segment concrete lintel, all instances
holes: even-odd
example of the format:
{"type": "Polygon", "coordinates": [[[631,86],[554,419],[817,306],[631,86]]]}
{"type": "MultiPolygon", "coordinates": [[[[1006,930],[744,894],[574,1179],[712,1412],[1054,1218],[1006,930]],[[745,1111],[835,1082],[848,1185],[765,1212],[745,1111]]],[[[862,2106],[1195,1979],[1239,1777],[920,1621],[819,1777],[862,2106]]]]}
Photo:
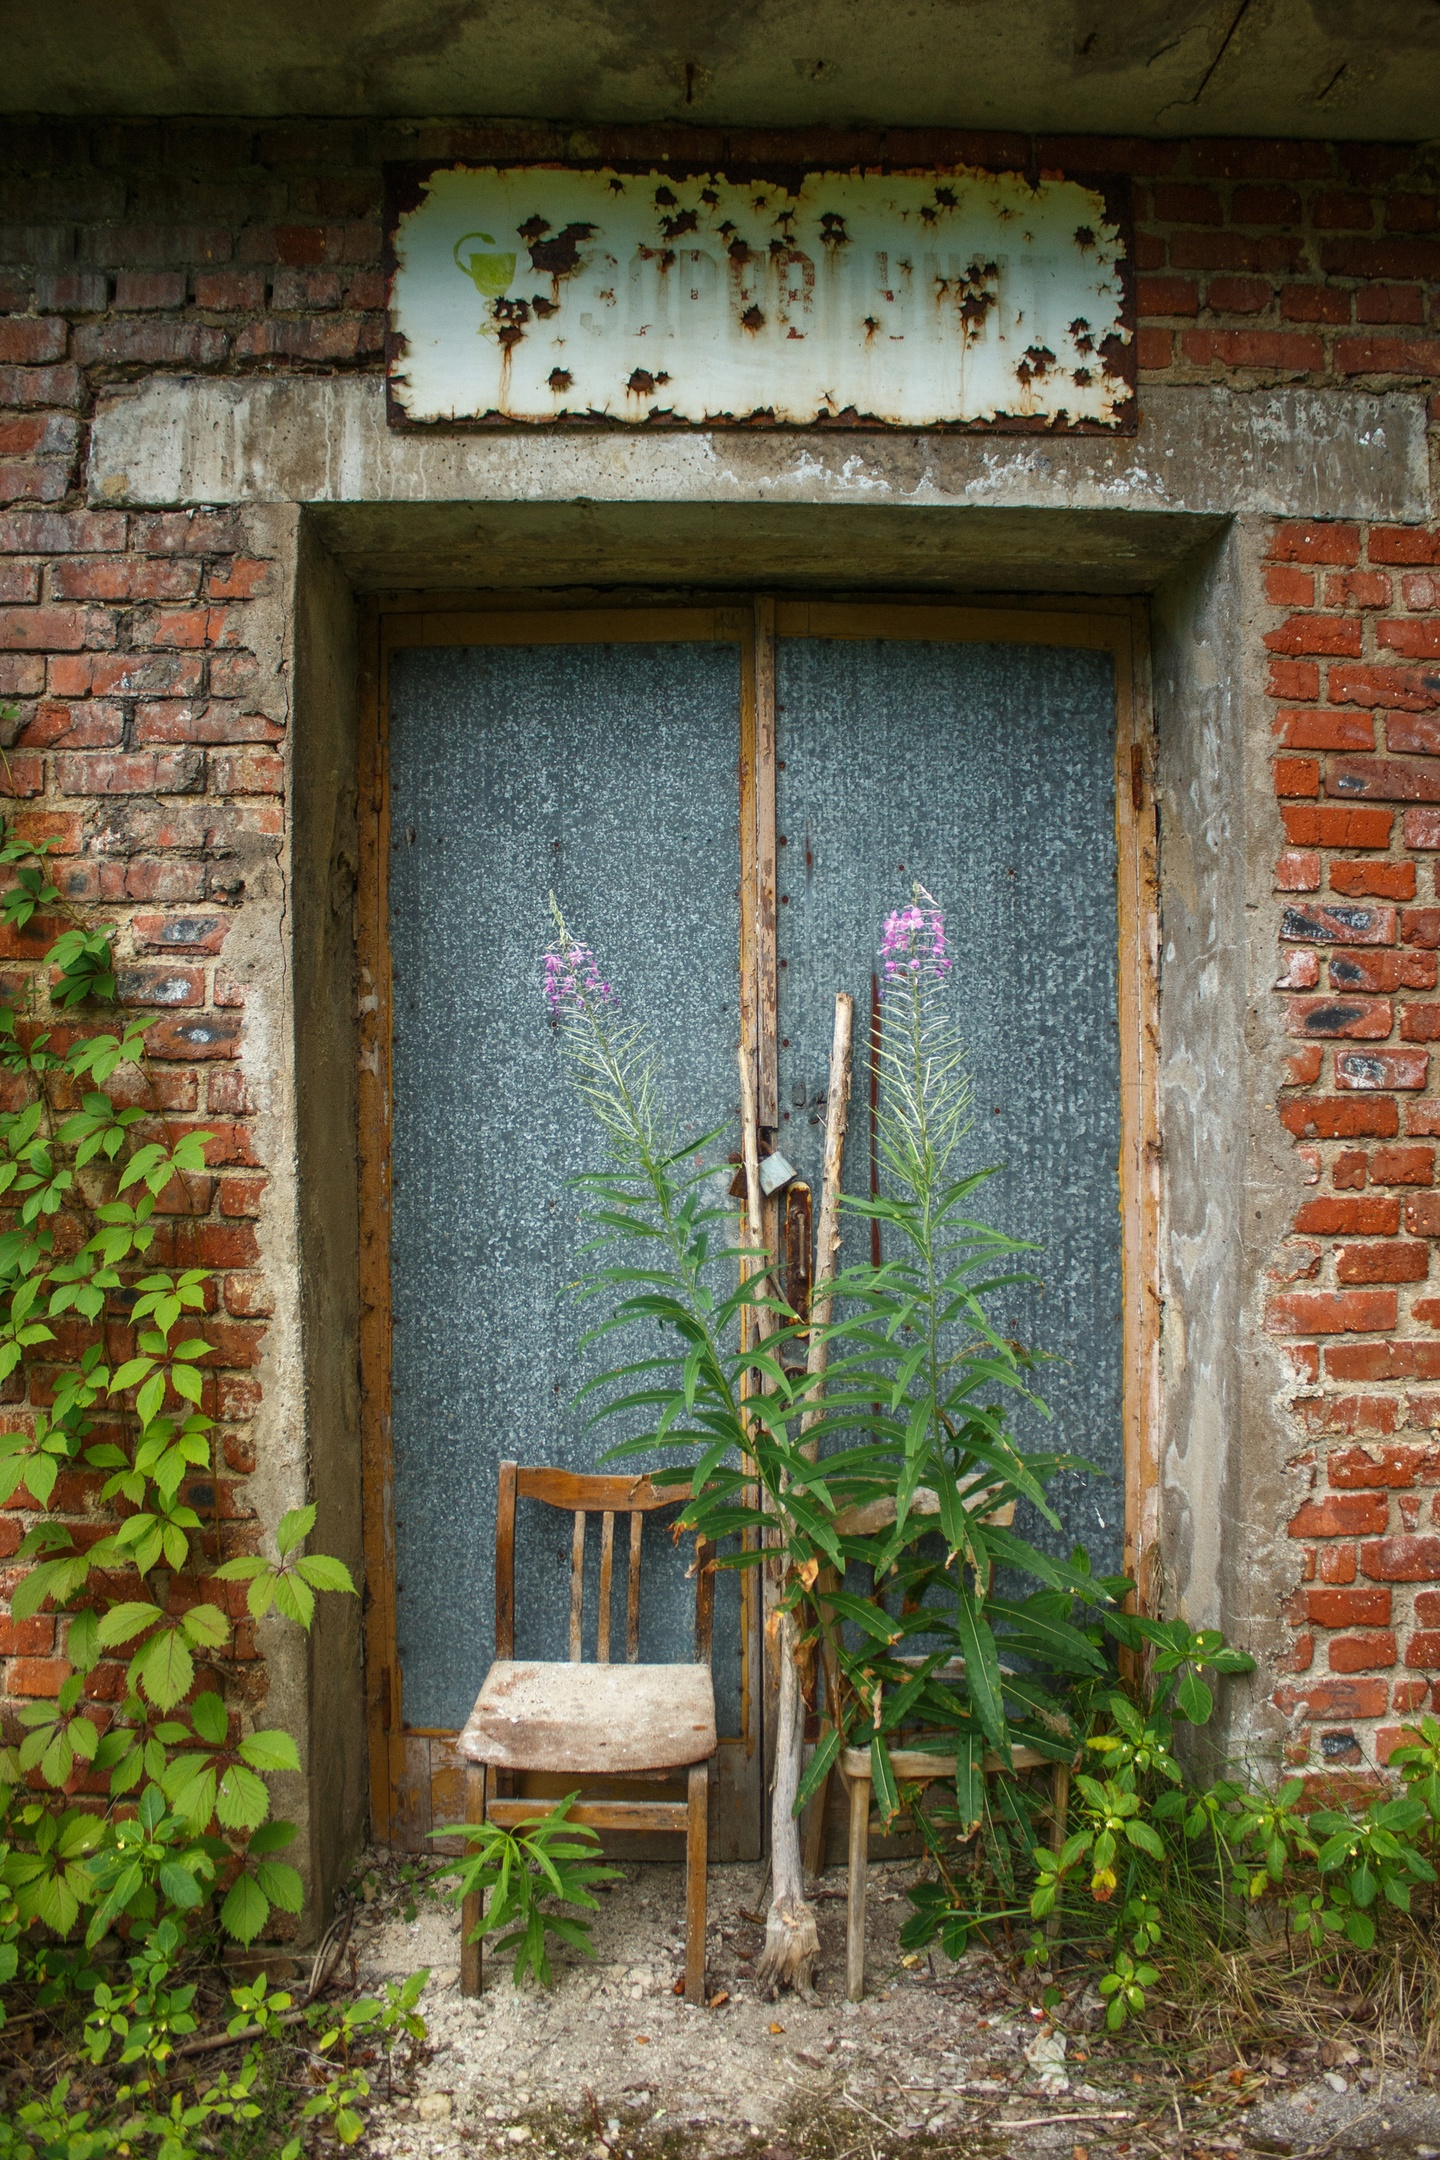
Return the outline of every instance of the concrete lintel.
{"type": "Polygon", "coordinates": [[[104,397],[94,420],[88,470],[90,499],[112,506],[276,501],[307,503],[567,502],[858,505],[898,508],[1344,517],[1420,523],[1431,515],[1422,398],[1292,389],[1238,393],[1219,388],[1143,389],[1139,434],[1132,439],[797,431],[627,432],[609,428],[436,434],[392,430],[386,423],[383,385],[375,376],[254,380],[158,377],[104,397]]]}

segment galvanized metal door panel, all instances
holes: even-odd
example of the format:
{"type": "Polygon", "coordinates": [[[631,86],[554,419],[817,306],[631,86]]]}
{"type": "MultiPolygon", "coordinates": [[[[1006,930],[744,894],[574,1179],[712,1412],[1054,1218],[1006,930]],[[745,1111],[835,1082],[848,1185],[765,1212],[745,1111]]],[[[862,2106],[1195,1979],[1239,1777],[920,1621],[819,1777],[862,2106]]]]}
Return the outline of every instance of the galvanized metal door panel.
{"type": "MultiPolygon", "coordinates": [[[[1052,1549],[1083,1540],[1098,1567],[1119,1568],[1123,1533],[1121,1256],[1118,1177],[1120,1126],[1116,849],[1114,794],[1115,695],[1110,653],[1051,646],[782,637],[777,652],[778,851],[780,1146],[818,1190],[833,992],[843,987],[856,996],[858,1053],[845,1182],[859,1193],[869,1182],[868,1094],[862,1069],[879,923],[918,877],[944,905],[975,1095],[968,1164],[1005,1163],[979,1204],[990,1220],[1043,1246],[1032,1262],[1044,1288],[1008,1294],[1002,1311],[1014,1335],[1056,1356],[1038,1383],[1054,1418],[1021,1420],[1029,1444],[1069,1448],[1104,1467],[1108,1482],[1066,1472],[1052,1489],[1065,1529],[1058,1537],[1034,1519],[1019,1526],[1052,1549]]],[[[853,1222],[846,1255],[869,1231],[853,1222]]]]}
{"type": "MultiPolygon", "coordinates": [[[[493,1548],[498,1461],[596,1468],[620,1429],[589,1431],[573,1397],[598,1360],[578,1344],[591,1319],[570,1292],[582,1269],[581,1203],[566,1180],[602,1161],[595,1123],[568,1087],[540,993],[539,957],[551,935],[546,895],[553,886],[578,933],[594,945],[629,1010],[652,1018],[663,1045],[665,1090],[685,1129],[697,1135],[735,1114],[739,979],[737,751],[741,656],[732,642],[410,648],[393,654],[390,671],[390,932],[393,969],[392,1396],[398,1635],[406,1725],[452,1730],[464,1724],[493,1655],[493,1548]]],[[[567,1656],[569,1519],[527,1505],[517,1526],[517,1656],[567,1656]]],[[[646,1540],[641,1659],[687,1659],[693,1598],[683,1554],[654,1532],[646,1540]]],[[[721,1734],[740,1732],[740,1598],[729,1574],[716,1596],[715,1675],[721,1734]]],[[[612,1644],[624,1645],[624,1561],[617,1565],[612,1644]]],[[[587,1655],[593,1655],[597,1559],[592,1550],[586,1625],[587,1655]]]]}

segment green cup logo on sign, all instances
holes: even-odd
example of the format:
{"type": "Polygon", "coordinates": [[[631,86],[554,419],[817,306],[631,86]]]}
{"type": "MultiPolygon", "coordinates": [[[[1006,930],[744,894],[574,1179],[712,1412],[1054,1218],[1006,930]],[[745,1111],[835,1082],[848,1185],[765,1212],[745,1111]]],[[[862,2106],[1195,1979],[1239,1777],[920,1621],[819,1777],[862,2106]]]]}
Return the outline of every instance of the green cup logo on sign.
{"type": "Polygon", "coordinates": [[[494,249],[497,244],[491,234],[477,231],[464,236],[455,243],[453,254],[456,265],[474,284],[482,300],[491,300],[503,294],[514,276],[517,259],[515,253],[485,253],[478,250],[475,243],[483,243],[486,248],[494,249]]]}

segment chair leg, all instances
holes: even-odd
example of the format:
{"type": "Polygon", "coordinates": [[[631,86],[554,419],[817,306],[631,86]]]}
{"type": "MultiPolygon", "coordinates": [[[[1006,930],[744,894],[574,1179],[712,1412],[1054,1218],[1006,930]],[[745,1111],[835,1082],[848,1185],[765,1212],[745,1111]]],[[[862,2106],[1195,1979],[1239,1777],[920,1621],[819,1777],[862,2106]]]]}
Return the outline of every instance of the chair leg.
{"type": "MultiPolygon", "coordinates": [[[[475,1997],[482,1992],[482,1943],[478,1937],[472,1942],[470,1938],[478,1928],[482,1917],[482,1899],[478,1890],[466,1896],[462,1903],[461,1922],[460,1983],[462,1996],[475,1997]]],[[[465,1775],[465,1820],[473,1824],[483,1824],[486,1818],[487,1773],[485,1764],[469,1764],[465,1775]]]]}
{"type": "Polygon", "coordinates": [[[864,1976],[869,1827],[871,1783],[866,1775],[850,1779],[849,1858],[847,1906],[846,1990],[848,2000],[860,2001],[864,1994],[864,1976]]]}
{"type": "Polygon", "coordinates": [[[707,1918],[708,1806],[708,1766],[704,1762],[690,1766],[688,1781],[688,1812],[686,1846],[687,1870],[685,2000],[702,2008],[707,2000],[705,1962],[707,1918]]]}

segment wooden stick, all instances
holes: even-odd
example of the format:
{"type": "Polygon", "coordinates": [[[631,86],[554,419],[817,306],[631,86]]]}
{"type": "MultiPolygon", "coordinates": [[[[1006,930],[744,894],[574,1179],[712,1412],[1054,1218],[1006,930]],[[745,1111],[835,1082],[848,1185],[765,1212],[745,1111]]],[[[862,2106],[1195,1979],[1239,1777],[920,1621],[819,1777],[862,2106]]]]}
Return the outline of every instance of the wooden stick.
{"type": "MultiPolygon", "coordinates": [[[[840,1198],[851,1086],[854,1000],[847,992],[836,995],[829,1078],[824,1159],[807,1366],[813,1391],[802,1420],[802,1452],[813,1462],[819,1442],[803,1438],[820,1420],[829,1345],[825,1334],[834,1306],[829,1290],[836,1273],[840,1233],[840,1198]]],[[[812,1876],[824,1871],[826,1823],[831,1779],[828,1771],[810,1800],[804,1855],[805,1867],[812,1876]]],[[[822,1640],[820,1658],[823,1683],[832,1700],[837,1690],[837,1678],[827,1646],[822,1640]]],[[[817,1588],[833,1577],[833,1570],[826,1569],[817,1588]]]]}
{"type": "MultiPolygon", "coordinates": [[[[830,1288],[836,1274],[840,1234],[839,1208],[851,1083],[854,998],[843,992],[836,994],[828,1090],[824,1157],[814,1279],[812,1288],[807,1372],[817,1384],[802,1421],[802,1434],[819,1421],[823,1380],[828,1364],[828,1340],[825,1333],[831,1318],[833,1303],[830,1288]]],[[[813,1461],[819,1441],[804,1446],[805,1454],[813,1461]]]]}

